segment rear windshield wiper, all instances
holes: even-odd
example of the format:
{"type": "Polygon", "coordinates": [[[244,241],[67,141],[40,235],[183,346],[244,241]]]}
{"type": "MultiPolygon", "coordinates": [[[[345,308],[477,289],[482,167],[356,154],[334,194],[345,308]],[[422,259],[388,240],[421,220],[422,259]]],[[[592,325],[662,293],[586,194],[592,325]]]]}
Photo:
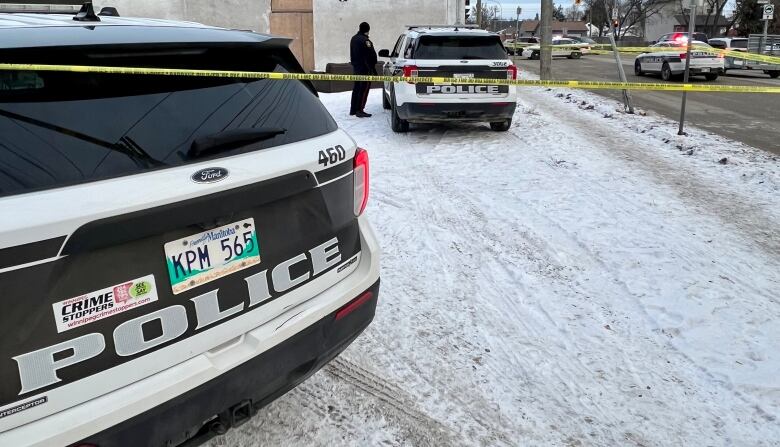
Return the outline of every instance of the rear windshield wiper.
{"type": "Polygon", "coordinates": [[[270,139],[287,132],[287,129],[278,127],[265,127],[263,128],[257,128],[237,129],[220,132],[195,139],[192,143],[187,155],[191,159],[227,151],[242,147],[257,142],[270,139]]]}

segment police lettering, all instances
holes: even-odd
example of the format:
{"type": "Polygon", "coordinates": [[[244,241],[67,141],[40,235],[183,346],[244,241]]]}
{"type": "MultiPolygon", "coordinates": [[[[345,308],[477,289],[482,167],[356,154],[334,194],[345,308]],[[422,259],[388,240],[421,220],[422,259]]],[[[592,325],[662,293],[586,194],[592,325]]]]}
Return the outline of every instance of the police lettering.
{"type": "Polygon", "coordinates": [[[435,85],[427,87],[427,93],[430,94],[436,93],[449,94],[496,94],[500,93],[499,91],[499,86],[495,85],[486,86],[482,85],[459,85],[455,86],[451,85],[435,85]]]}

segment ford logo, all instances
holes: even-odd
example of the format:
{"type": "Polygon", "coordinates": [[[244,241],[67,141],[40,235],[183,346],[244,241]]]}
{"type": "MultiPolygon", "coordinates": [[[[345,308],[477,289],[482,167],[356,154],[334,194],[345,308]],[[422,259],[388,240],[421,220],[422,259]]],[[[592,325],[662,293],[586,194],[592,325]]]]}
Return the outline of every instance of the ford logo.
{"type": "Polygon", "coordinates": [[[229,171],[227,169],[219,167],[208,168],[202,169],[192,174],[191,178],[194,182],[199,183],[213,183],[218,182],[224,179],[229,175],[229,171]]]}

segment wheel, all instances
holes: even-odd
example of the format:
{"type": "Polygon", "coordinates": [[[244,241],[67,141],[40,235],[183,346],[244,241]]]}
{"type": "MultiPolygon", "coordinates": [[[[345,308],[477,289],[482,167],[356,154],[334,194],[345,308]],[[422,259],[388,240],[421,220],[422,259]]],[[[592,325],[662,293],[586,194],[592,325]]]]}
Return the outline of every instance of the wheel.
{"type": "Polygon", "coordinates": [[[534,60],[538,60],[540,57],[540,52],[538,51],[533,51],[531,54],[530,59],[534,60]]]}
{"type": "Polygon", "coordinates": [[[391,94],[391,129],[395,132],[399,133],[403,133],[408,132],[409,128],[409,122],[400,118],[397,112],[397,108],[393,92],[391,94]]]}
{"type": "Polygon", "coordinates": [[[490,125],[491,130],[495,131],[499,131],[503,132],[508,131],[511,126],[512,121],[511,119],[507,119],[507,120],[496,122],[491,122],[490,125]]]}
{"type": "Polygon", "coordinates": [[[673,74],[668,64],[669,63],[664,62],[662,68],[661,73],[661,77],[664,81],[668,81],[672,80],[673,74]]]}
{"type": "Polygon", "coordinates": [[[642,71],[641,64],[639,60],[636,60],[634,66],[634,74],[637,76],[644,76],[644,72],[642,71]]]}
{"type": "Polygon", "coordinates": [[[780,70],[769,70],[767,74],[772,78],[774,79],[780,77],[780,70]]]}
{"type": "Polygon", "coordinates": [[[719,74],[717,73],[708,73],[710,74],[705,74],[705,77],[707,81],[715,81],[719,76],[719,74]]]}
{"type": "Polygon", "coordinates": [[[391,105],[383,88],[382,90],[382,101],[383,109],[387,110],[391,109],[391,105]]]}
{"type": "Polygon", "coordinates": [[[579,59],[581,56],[581,52],[575,51],[576,52],[572,52],[569,57],[571,59],[579,59]]]}

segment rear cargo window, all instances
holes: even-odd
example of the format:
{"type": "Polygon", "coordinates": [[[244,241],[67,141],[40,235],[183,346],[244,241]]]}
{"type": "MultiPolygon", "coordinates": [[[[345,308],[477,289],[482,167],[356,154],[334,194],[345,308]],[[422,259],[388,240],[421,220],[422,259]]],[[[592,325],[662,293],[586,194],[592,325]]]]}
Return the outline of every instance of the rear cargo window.
{"type": "MultiPolygon", "coordinates": [[[[313,138],[336,130],[337,126],[308,84],[297,81],[255,80],[160,76],[135,76],[37,71],[0,72],[0,196],[125,175],[266,148],[313,138]],[[230,143],[230,147],[216,147],[222,142],[230,143]]],[[[266,71],[289,71],[298,69],[286,48],[242,54],[227,49],[178,51],[169,49],[159,54],[126,49],[91,53],[83,50],[70,58],[68,63],[90,65],[114,65],[266,71]]],[[[61,63],[56,56],[35,58],[29,50],[23,57],[2,57],[7,62],[61,63]]]]}
{"type": "Polygon", "coordinates": [[[731,41],[731,47],[733,48],[746,49],[748,48],[748,40],[746,39],[735,39],[731,41]]]}
{"type": "Polygon", "coordinates": [[[421,36],[418,40],[414,53],[414,59],[444,60],[453,59],[461,60],[478,59],[506,59],[507,55],[498,36],[421,36]]]}

